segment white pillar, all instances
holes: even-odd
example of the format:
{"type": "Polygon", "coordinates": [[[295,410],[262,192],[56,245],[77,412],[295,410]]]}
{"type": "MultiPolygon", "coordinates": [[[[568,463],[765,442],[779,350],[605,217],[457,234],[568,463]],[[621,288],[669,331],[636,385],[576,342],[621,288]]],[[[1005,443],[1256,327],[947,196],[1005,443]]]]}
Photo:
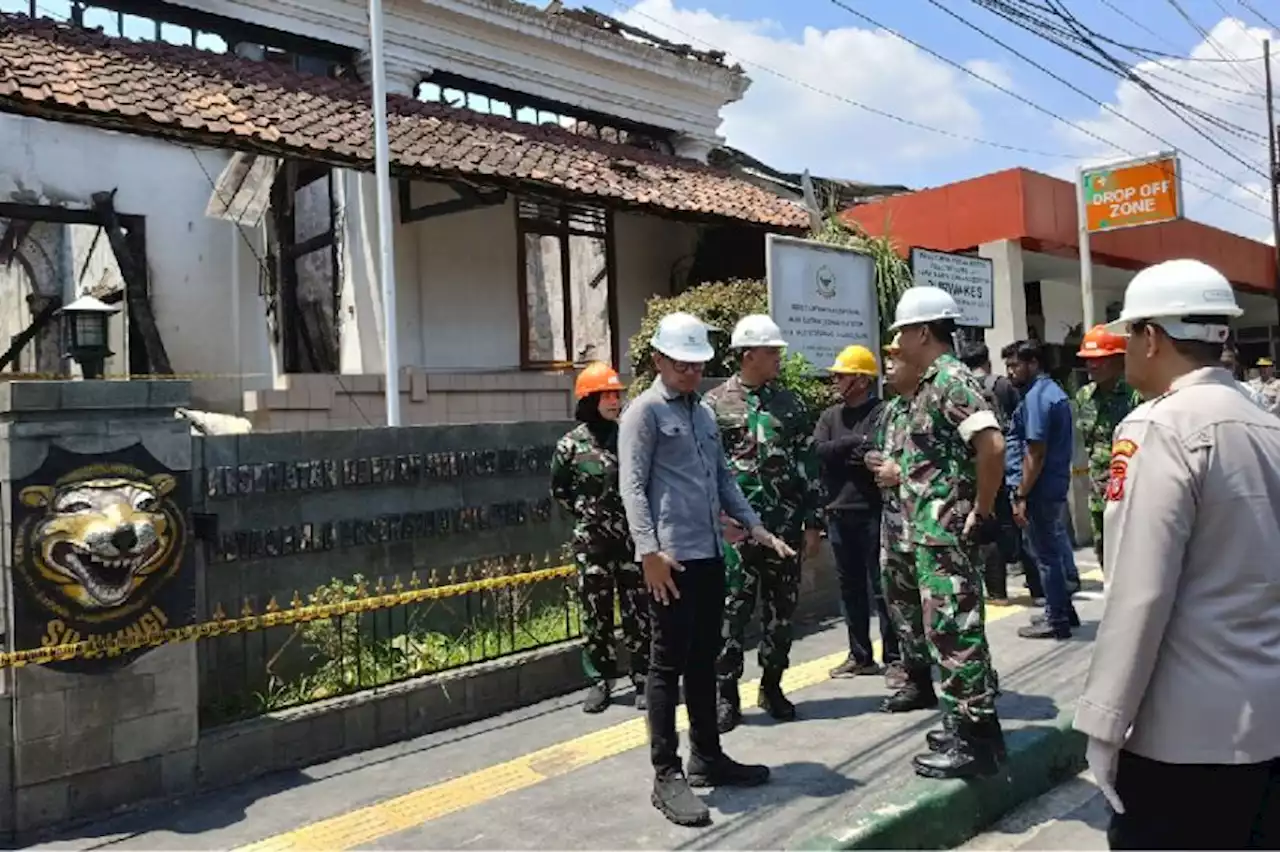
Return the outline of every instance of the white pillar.
{"type": "MultiPolygon", "coordinates": [[[[343,300],[342,371],[354,373],[384,373],[386,369],[382,343],[386,333],[385,314],[379,283],[379,249],[377,181],[373,172],[350,172],[342,187],[344,268],[346,277],[343,300]]],[[[384,59],[386,92],[391,95],[414,97],[418,84],[431,72],[408,64],[393,55],[384,59]]],[[[362,82],[370,82],[371,58],[368,51],[362,51],[357,59],[356,68],[362,82]]],[[[398,215],[393,192],[393,220],[398,215]]],[[[405,315],[416,317],[416,307],[405,315]]],[[[402,358],[406,347],[400,346],[402,358]]]]}
{"type": "Polygon", "coordinates": [[[1015,240],[999,240],[979,245],[979,256],[993,260],[993,327],[985,331],[985,339],[994,364],[999,364],[1001,349],[1008,344],[1026,338],[1028,333],[1024,279],[1023,255],[1021,245],[1015,240]]]}

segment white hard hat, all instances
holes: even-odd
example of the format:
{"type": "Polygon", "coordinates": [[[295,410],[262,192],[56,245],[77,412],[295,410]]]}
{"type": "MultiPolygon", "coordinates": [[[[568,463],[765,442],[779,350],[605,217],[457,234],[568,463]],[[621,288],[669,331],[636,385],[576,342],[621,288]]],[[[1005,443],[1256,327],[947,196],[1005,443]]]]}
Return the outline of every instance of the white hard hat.
{"type": "Polygon", "coordinates": [[[925,286],[914,286],[905,291],[898,302],[895,313],[895,320],[890,329],[895,330],[908,326],[948,319],[956,320],[962,317],[960,309],[952,296],[940,288],[925,286]]]}
{"type": "Polygon", "coordinates": [[[1211,266],[1197,260],[1179,259],[1158,263],[1139,272],[1126,287],[1122,311],[1117,319],[1106,327],[1113,333],[1128,335],[1131,322],[1142,320],[1159,320],[1159,324],[1171,338],[1216,343],[1226,342],[1230,328],[1225,321],[1221,325],[1179,322],[1180,318],[1190,316],[1219,316],[1225,318],[1240,317],[1244,312],[1237,304],[1233,290],[1227,278],[1211,266]]]}
{"type": "Polygon", "coordinates": [[[730,346],[735,349],[758,347],[786,347],[787,345],[777,324],[768,315],[756,314],[743,317],[736,325],[732,334],[730,346]]]}
{"type": "Polygon", "coordinates": [[[650,342],[653,348],[664,355],[675,360],[690,363],[703,363],[710,360],[714,355],[714,349],[708,340],[708,326],[695,316],[681,311],[664,316],[650,342]]]}

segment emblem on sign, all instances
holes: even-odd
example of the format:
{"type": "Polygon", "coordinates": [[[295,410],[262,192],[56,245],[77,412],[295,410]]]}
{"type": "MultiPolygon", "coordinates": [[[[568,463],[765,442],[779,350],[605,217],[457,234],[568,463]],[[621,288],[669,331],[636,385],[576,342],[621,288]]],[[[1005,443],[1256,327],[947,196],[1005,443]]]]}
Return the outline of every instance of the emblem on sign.
{"type": "Polygon", "coordinates": [[[833,271],[827,266],[822,266],[817,271],[816,275],[817,289],[817,293],[824,298],[829,299],[834,298],[836,294],[836,277],[833,271]]]}
{"type": "MultiPolygon", "coordinates": [[[[189,567],[186,474],[168,470],[139,445],[126,450],[103,456],[84,456],[52,447],[43,467],[13,488],[13,564],[20,591],[14,606],[17,640],[23,648],[65,645],[83,641],[119,646],[136,637],[160,638],[165,630],[190,621],[194,614],[194,573],[189,567]]],[[[111,655],[122,662],[134,654],[111,655]]],[[[72,661],[79,667],[87,660],[72,661]]]]}

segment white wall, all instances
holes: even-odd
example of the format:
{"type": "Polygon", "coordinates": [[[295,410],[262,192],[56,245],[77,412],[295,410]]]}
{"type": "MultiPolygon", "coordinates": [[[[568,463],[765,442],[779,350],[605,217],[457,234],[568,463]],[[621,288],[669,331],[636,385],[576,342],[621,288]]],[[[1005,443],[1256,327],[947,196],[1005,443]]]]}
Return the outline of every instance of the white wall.
{"type": "MultiPolygon", "coordinates": [[[[618,319],[619,351],[623,370],[630,371],[627,350],[631,336],[638,331],[649,298],[654,295],[670,295],[672,291],[672,273],[678,263],[691,257],[696,248],[698,233],[697,226],[641,214],[619,213],[614,217],[617,274],[618,280],[618,319]]],[[[688,268],[688,263],[680,265],[683,270],[688,268]]]]}
{"type": "Polygon", "coordinates": [[[7,115],[0,118],[0,200],[88,209],[93,192],[117,189],[115,204],[119,213],[146,216],[146,239],[152,303],[158,327],[175,372],[271,374],[271,357],[267,347],[263,303],[258,294],[257,266],[251,255],[238,258],[232,247],[240,238],[232,224],[204,217],[204,212],[212,187],[204,169],[216,179],[228,157],[225,153],[193,150],[167,142],[30,118],[7,115]],[[240,347],[233,346],[233,307],[239,297],[240,347]]]}
{"type": "MultiPolygon", "coordinates": [[[[518,259],[514,201],[505,204],[396,226],[398,349],[402,364],[437,372],[512,370],[520,367],[518,259]]],[[[654,294],[668,295],[673,267],[695,251],[697,227],[634,213],[617,213],[614,218],[615,260],[619,350],[624,359],[630,337],[638,330],[647,300],[654,294]]],[[[373,218],[372,182],[360,175],[349,175],[344,182],[349,202],[344,266],[350,276],[344,311],[343,372],[382,372],[380,292],[376,274],[378,244],[376,222],[373,218]]],[[[414,183],[413,204],[418,206],[455,197],[444,185],[414,183]]]]}

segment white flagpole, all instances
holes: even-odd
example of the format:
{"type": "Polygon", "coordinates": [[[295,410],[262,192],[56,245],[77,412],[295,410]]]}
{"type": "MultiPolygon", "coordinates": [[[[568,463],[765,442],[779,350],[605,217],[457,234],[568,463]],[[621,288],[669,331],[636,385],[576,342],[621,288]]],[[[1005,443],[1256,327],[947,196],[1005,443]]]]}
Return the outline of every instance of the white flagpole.
{"type": "Polygon", "coordinates": [[[377,184],[378,226],[380,249],[379,273],[384,315],[384,358],[387,425],[393,427],[401,426],[399,383],[398,334],[396,304],[392,206],[390,185],[387,104],[383,50],[383,20],[381,0],[369,0],[371,62],[375,131],[375,177],[377,184]]]}

